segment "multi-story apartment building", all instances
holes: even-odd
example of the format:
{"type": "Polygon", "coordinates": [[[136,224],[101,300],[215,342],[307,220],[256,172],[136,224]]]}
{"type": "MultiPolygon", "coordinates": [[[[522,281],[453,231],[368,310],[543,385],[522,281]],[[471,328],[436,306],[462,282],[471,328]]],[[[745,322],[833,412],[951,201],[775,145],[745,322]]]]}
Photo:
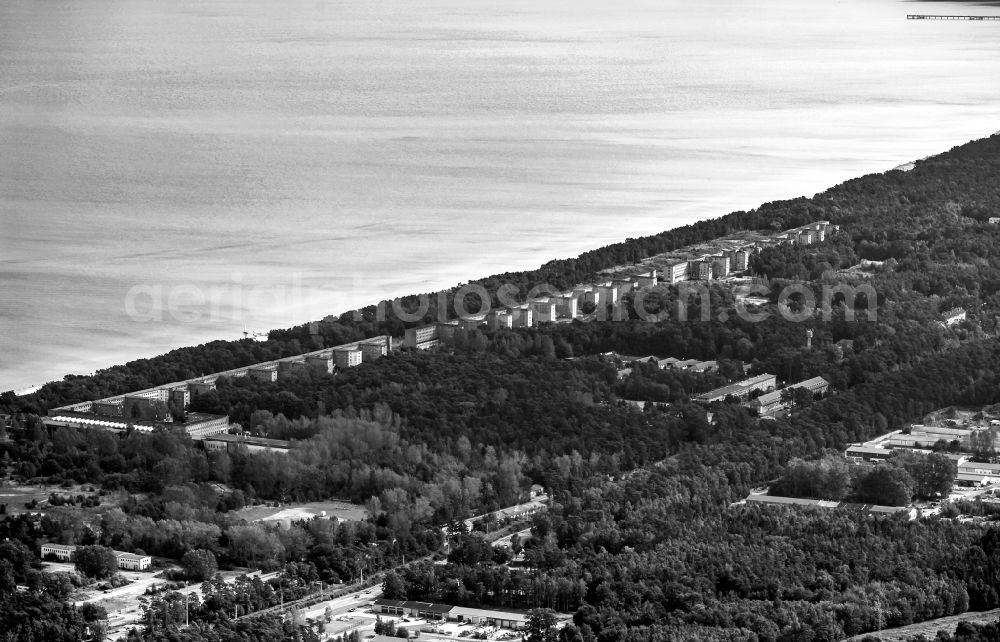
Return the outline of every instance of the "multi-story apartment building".
{"type": "Polygon", "coordinates": [[[690,261],[688,267],[688,278],[692,280],[707,280],[711,278],[711,265],[707,260],[698,260],[690,261]]]}
{"type": "Polygon", "coordinates": [[[256,366],[247,368],[246,372],[246,376],[257,381],[270,382],[276,382],[278,377],[277,366],[277,365],[256,366]]]}
{"type": "Polygon", "coordinates": [[[558,317],[571,318],[576,318],[578,315],[578,301],[574,293],[565,293],[559,295],[553,296],[552,300],[556,307],[556,314],[558,317]]]}
{"type": "Polygon", "coordinates": [[[333,374],[335,362],[332,353],[325,355],[311,355],[306,357],[305,360],[306,365],[315,371],[329,374],[333,374]]]}
{"type": "Polygon", "coordinates": [[[688,261],[681,259],[675,259],[667,262],[664,266],[664,279],[671,284],[675,284],[688,279],[689,265],[688,261]]]}
{"type": "Polygon", "coordinates": [[[711,266],[712,278],[719,279],[727,277],[729,275],[730,265],[730,259],[726,256],[717,256],[711,258],[711,266]]]}
{"type": "Polygon", "coordinates": [[[358,346],[362,353],[362,361],[367,362],[376,360],[388,354],[388,337],[384,337],[377,341],[359,343],[358,346]]]}
{"type": "Polygon", "coordinates": [[[489,313],[486,318],[487,322],[487,326],[490,330],[507,329],[512,328],[514,319],[510,310],[494,310],[489,313]]]}
{"type": "Polygon", "coordinates": [[[407,328],[404,333],[404,346],[414,348],[425,349],[437,344],[439,337],[439,324],[431,324],[429,325],[407,328]]]}
{"type": "Polygon", "coordinates": [[[363,352],[357,348],[340,348],[333,350],[333,355],[334,363],[338,369],[344,369],[354,367],[360,365],[363,360],[363,352]]]}
{"type": "Polygon", "coordinates": [[[557,318],[556,303],[548,299],[533,302],[532,307],[534,315],[534,319],[536,323],[554,322],[557,318]]]}

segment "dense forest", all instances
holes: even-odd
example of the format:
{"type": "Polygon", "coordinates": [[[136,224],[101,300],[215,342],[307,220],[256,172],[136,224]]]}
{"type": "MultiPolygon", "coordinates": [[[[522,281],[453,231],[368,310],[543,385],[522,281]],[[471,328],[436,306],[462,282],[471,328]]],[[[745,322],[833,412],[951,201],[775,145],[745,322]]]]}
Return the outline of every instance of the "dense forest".
{"type": "MultiPolygon", "coordinates": [[[[0,515],[0,640],[82,639],[100,628],[103,613],[65,605],[76,577],[38,572],[41,541],[141,551],[188,566],[281,569],[273,584],[207,585],[208,598],[194,606],[194,627],[135,630],[131,639],[311,639],[312,632],[280,619],[229,620],[234,589],[259,609],[273,604],[274,592],[313,581],[348,582],[384,570],[386,595],[459,604],[551,608],[573,615],[560,640],[829,640],[935,617],[1000,606],[1000,532],[989,524],[998,514],[982,503],[954,504],[932,519],[746,505],[742,501],[755,486],[794,496],[890,503],[940,497],[953,470],[941,456],[901,456],[877,471],[848,469],[841,455],[846,445],[909,425],[936,408],[1000,403],[1000,251],[1000,228],[987,221],[1000,213],[1000,137],[993,137],[917,163],[915,169],[856,178],[816,196],[774,203],[642,239],[632,239],[528,272],[497,275],[477,282],[493,292],[506,283],[522,294],[542,282],[562,287],[593,279],[599,270],[742,229],[779,230],[825,218],[842,230],[816,246],[771,248],[754,258],[753,269],[767,299],[760,321],[732,313],[738,305],[728,287],[711,286],[711,314],[702,318],[699,300],[686,321],[668,314],[651,323],[629,298],[624,319],[544,325],[533,329],[459,332],[451,345],[427,352],[405,350],[332,376],[302,371],[269,383],[224,378],[193,409],[225,414],[249,433],[293,441],[290,453],[209,452],[177,429],[122,433],[45,427],[38,415],[58,405],[115,394],[384,333],[399,335],[406,324],[392,314],[378,321],[375,307],[271,334],[269,342],[215,342],[57,382],[28,397],[0,396],[0,412],[13,417],[0,439],[0,478],[90,488],[78,497],[54,495],[42,515],[0,515]],[[722,402],[707,408],[691,401],[697,394],[747,374],[768,372],[787,384],[820,375],[832,383],[832,395],[796,398],[792,413],[763,421],[741,404],[722,402]],[[531,518],[531,536],[497,552],[461,521],[526,499],[531,484],[542,484],[552,497],[549,511],[531,518]],[[355,523],[312,520],[280,526],[242,520],[238,510],[255,502],[306,501],[341,497],[365,506],[368,517],[355,523]],[[833,300],[830,307],[796,322],[785,318],[779,295],[789,283],[815,290],[842,282],[872,286],[875,296],[833,300]],[[696,373],[625,363],[622,354],[718,360],[717,372],[696,373]],[[967,310],[968,319],[951,327],[939,322],[943,309],[967,310]],[[969,524],[950,519],[960,511],[978,518],[969,524]]],[[[172,621],[177,599],[167,592],[146,604],[153,621],[172,621]]],[[[648,300],[668,311],[684,293],[663,285],[648,300]]],[[[984,639],[989,627],[965,627],[953,639],[984,639]]]]}
{"type": "MultiPolygon", "coordinates": [[[[656,254],[742,230],[779,231],[822,218],[846,229],[851,243],[834,245],[807,269],[793,267],[803,259],[790,255],[778,263],[765,256],[775,278],[802,277],[828,264],[831,268],[845,266],[853,257],[894,262],[907,276],[891,278],[893,287],[883,295],[905,305],[910,293],[939,297],[945,304],[977,298],[990,303],[1000,289],[996,228],[987,221],[1000,210],[1000,199],[995,180],[1000,168],[1000,137],[994,136],[954,148],[946,153],[916,162],[913,170],[873,174],[848,181],[813,197],[767,203],[750,212],[738,212],[680,227],[652,236],[628,240],[584,253],[574,259],[554,260],[533,271],[500,274],[469,282],[483,286],[493,295],[506,285],[523,297],[532,287],[547,284],[561,289],[592,280],[601,269],[634,262],[656,254]]],[[[376,305],[291,329],[272,331],[267,343],[217,341],[102,370],[90,377],[71,376],[46,386],[36,394],[18,399],[8,392],[0,399],[0,411],[39,411],[77,401],[99,398],[331,345],[380,334],[400,335],[406,324],[395,317],[392,306],[382,302],[383,320],[376,305]]],[[[436,319],[438,296],[433,293],[425,319],[436,319]]],[[[401,309],[415,310],[417,295],[399,301],[401,309]]],[[[448,305],[448,316],[454,316],[454,305],[448,305]]]]}

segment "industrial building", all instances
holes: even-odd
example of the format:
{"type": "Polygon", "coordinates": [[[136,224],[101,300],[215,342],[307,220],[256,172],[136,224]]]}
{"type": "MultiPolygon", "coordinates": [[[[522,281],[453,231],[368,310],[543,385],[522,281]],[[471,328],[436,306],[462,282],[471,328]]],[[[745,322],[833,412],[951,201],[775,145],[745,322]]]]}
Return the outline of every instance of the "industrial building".
{"type": "Polygon", "coordinates": [[[374,609],[378,614],[401,617],[421,618],[430,621],[466,622],[478,625],[486,625],[515,630],[525,628],[528,618],[527,612],[463,607],[437,603],[395,600],[381,598],[374,601],[374,609]]]}
{"type": "Polygon", "coordinates": [[[912,425],[909,434],[895,433],[886,440],[886,445],[895,448],[932,448],[940,443],[950,444],[957,441],[962,450],[971,450],[971,435],[974,431],[968,428],[953,428],[917,425],[912,425]]]}
{"type": "Polygon", "coordinates": [[[893,456],[893,451],[882,447],[859,444],[849,446],[845,452],[845,457],[850,460],[856,463],[876,463],[884,461],[893,456]]]}

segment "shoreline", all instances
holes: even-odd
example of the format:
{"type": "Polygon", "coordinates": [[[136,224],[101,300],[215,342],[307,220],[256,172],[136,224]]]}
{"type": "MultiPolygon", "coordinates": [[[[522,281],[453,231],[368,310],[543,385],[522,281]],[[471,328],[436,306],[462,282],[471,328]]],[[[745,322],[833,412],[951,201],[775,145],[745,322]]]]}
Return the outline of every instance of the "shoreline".
{"type": "MultiPolygon", "coordinates": [[[[400,282],[385,295],[373,296],[369,294],[348,296],[348,303],[336,312],[316,313],[304,310],[286,325],[278,324],[266,328],[246,326],[248,330],[260,332],[290,328],[316,321],[327,316],[337,316],[387,300],[422,293],[432,293],[450,289],[465,283],[486,279],[503,274],[532,271],[553,261],[572,260],[587,252],[626,241],[626,237],[610,240],[592,231],[572,245],[583,249],[562,258],[554,257],[543,248],[522,248],[530,257],[518,262],[511,253],[489,263],[481,269],[487,276],[463,277],[479,269],[475,261],[441,262],[432,271],[437,278],[433,281],[423,280],[424,285],[400,282]],[[547,257],[537,264],[538,256],[547,257]]],[[[75,369],[52,368],[53,378],[44,383],[12,387],[0,384],[0,392],[12,391],[17,396],[30,395],[48,384],[61,382],[68,376],[93,376],[96,372],[138,360],[151,359],[176,350],[194,347],[217,341],[239,341],[241,330],[234,319],[232,336],[228,338],[213,330],[198,330],[188,333],[178,341],[165,344],[158,343],[152,349],[143,351],[124,350],[108,358],[105,350],[98,359],[87,359],[87,366],[75,369]]],[[[646,238],[705,221],[726,216],[738,210],[723,213],[701,214],[691,220],[680,220],[670,227],[657,229],[633,238],[646,238]]],[[[872,173],[884,174],[893,171],[908,171],[919,161],[947,151],[940,152],[872,173]]],[[[333,309],[332,305],[315,299],[299,307],[333,309]]],[[[825,187],[818,194],[866,174],[858,173],[825,187]]],[[[764,201],[747,211],[752,211],[770,202],[779,202],[800,197],[793,196],[764,201]]],[[[344,292],[327,292],[326,299],[343,300],[344,292]]],[[[142,341],[139,334],[125,334],[135,341],[142,341]]],[[[655,216],[646,216],[650,223],[661,219],[655,216]]],[[[253,311],[247,310],[245,316],[254,317],[253,311]]]]}

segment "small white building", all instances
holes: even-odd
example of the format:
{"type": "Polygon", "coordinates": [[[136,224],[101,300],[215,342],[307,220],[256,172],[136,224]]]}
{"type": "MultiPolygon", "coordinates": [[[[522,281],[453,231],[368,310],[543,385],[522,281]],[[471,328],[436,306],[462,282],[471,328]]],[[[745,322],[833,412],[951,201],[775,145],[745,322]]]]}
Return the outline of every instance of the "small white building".
{"type": "Polygon", "coordinates": [[[115,552],[119,568],[125,570],[140,571],[148,569],[152,563],[151,556],[139,555],[128,552],[115,552]]]}

